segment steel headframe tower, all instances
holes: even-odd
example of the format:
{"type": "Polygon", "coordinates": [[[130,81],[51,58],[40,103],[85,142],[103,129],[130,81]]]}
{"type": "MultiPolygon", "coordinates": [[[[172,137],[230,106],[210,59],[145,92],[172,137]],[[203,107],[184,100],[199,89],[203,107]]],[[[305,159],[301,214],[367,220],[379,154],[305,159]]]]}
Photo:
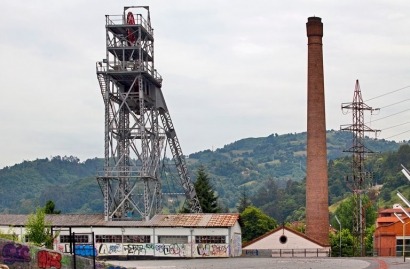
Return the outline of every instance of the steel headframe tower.
{"type": "Polygon", "coordinates": [[[365,255],[365,242],[364,240],[366,224],[365,213],[366,208],[362,204],[363,196],[369,186],[369,182],[366,181],[369,178],[364,166],[365,154],[375,153],[364,145],[364,136],[365,132],[379,132],[379,130],[374,130],[365,125],[364,120],[364,111],[370,111],[372,112],[379,109],[374,109],[370,107],[363,102],[359,81],[356,80],[353,102],[349,103],[342,103],[342,110],[345,109],[352,110],[353,118],[353,124],[349,125],[342,125],[341,130],[352,132],[353,138],[353,146],[343,152],[352,152],[352,181],[351,186],[353,193],[355,208],[353,213],[354,219],[354,232],[357,236],[355,238],[359,239],[359,248],[361,257],[365,255]]]}
{"type": "Polygon", "coordinates": [[[104,171],[97,178],[104,197],[104,214],[106,220],[124,220],[132,218],[147,220],[161,211],[161,182],[159,176],[160,159],[168,142],[191,212],[198,213],[202,211],[195,190],[188,173],[186,163],[161,89],[162,83],[162,78],[154,67],[154,44],[153,29],[151,25],[149,7],[145,6],[124,7],[123,15],[106,15],[106,57],[103,61],[96,64],[97,76],[100,86],[105,108],[105,134],[104,171]]]}

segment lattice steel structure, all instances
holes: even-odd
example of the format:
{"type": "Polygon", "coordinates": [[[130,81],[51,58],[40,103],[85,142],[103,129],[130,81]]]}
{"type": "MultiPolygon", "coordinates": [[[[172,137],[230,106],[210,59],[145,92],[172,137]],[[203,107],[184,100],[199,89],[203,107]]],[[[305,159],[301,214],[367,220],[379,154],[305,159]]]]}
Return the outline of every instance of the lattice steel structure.
{"type": "Polygon", "coordinates": [[[353,134],[353,143],[352,147],[343,151],[352,153],[352,177],[351,186],[353,193],[355,208],[354,212],[352,212],[354,217],[354,232],[357,236],[355,238],[359,239],[359,253],[361,256],[365,256],[365,242],[364,242],[366,223],[365,213],[366,207],[364,207],[362,203],[363,201],[362,197],[366,191],[370,186],[368,179],[369,174],[365,169],[364,163],[365,159],[365,155],[374,152],[366,147],[364,143],[365,132],[379,132],[379,130],[370,129],[364,122],[364,111],[368,111],[372,112],[379,109],[374,109],[363,102],[359,81],[356,80],[353,102],[349,103],[342,103],[342,109],[352,110],[353,118],[353,124],[349,125],[342,125],[340,130],[349,131],[353,134]]]}
{"type": "Polygon", "coordinates": [[[125,7],[122,15],[106,15],[106,56],[104,60],[96,64],[97,76],[100,86],[105,108],[105,134],[104,171],[96,177],[104,195],[104,212],[106,220],[149,219],[161,210],[161,181],[159,177],[160,160],[168,143],[189,205],[192,212],[202,212],[195,190],[188,173],[186,163],[161,89],[162,85],[162,78],[154,67],[154,41],[153,30],[151,26],[149,7],[143,6],[125,7]]]}

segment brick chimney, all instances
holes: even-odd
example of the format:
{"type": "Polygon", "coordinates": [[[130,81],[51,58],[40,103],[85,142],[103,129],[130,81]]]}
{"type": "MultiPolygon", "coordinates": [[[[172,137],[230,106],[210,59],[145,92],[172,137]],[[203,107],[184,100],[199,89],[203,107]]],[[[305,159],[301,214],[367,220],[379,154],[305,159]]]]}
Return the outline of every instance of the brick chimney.
{"type": "Polygon", "coordinates": [[[329,245],[329,238],[328,240],[329,228],[328,195],[327,153],[326,140],[325,106],[324,89],[323,56],[322,48],[323,24],[320,17],[309,17],[306,25],[308,41],[308,79],[307,88],[308,92],[307,121],[307,167],[306,190],[306,235],[311,238],[325,245],[329,245]]]}

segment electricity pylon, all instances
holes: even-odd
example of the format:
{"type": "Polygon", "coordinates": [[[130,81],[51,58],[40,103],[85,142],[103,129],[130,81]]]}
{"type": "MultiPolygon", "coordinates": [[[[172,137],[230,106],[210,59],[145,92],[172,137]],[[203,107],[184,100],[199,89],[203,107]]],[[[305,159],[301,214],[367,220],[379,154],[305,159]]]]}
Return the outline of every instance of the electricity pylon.
{"type": "Polygon", "coordinates": [[[353,146],[343,152],[352,152],[352,181],[351,186],[353,193],[355,208],[353,214],[354,217],[353,230],[356,236],[359,240],[359,252],[361,256],[365,256],[365,242],[366,216],[365,212],[366,208],[363,204],[363,196],[369,186],[367,181],[369,173],[366,172],[364,166],[365,154],[375,153],[364,145],[364,136],[365,132],[379,132],[379,130],[374,130],[365,125],[364,120],[364,111],[371,111],[378,110],[370,107],[363,102],[359,81],[356,80],[353,102],[349,103],[342,103],[342,109],[347,109],[352,110],[353,118],[353,124],[341,126],[341,130],[352,132],[353,138],[353,146]]]}

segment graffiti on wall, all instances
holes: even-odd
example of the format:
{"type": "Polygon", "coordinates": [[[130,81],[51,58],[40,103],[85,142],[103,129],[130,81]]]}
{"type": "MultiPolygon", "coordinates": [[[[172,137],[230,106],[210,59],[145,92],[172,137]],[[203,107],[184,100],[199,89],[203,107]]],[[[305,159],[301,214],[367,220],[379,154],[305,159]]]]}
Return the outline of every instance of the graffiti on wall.
{"type": "Polygon", "coordinates": [[[242,253],[242,245],[241,241],[242,243],[241,234],[239,233],[235,233],[234,236],[234,240],[233,240],[234,245],[234,249],[233,254],[235,256],[240,256],[242,253]]]}
{"type": "Polygon", "coordinates": [[[75,254],[81,256],[86,257],[90,257],[97,256],[97,251],[92,245],[86,244],[78,244],[80,245],[75,245],[75,249],[74,250],[75,254]]]}
{"type": "MultiPolygon", "coordinates": [[[[73,260],[71,255],[65,255],[61,253],[31,245],[25,245],[22,243],[14,242],[7,240],[0,239],[0,265],[3,264],[11,269],[62,269],[73,268],[72,260],[73,260]]],[[[85,269],[92,268],[93,263],[91,259],[85,258],[78,256],[77,265],[77,269],[85,269]]],[[[99,269],[107,269],[107,265],[98,263],[96,265],[100,264],[99,269]]],[[[114,268],[117,269],[126,269],[124,268],[114,268]]]]}
{"type": "Polygon", "coordinates": [[[147,248],[150,249],[150,244],[146,244],[145,246],[141,244],[126,244],[123,246],[125,254],[128,255],[146,255],[147,253],[147,248]]]}
{"type": "Polygon", "coordinates": [[[71,251],[71,249],[70,244],[57,244],[57,248],[56,249],[61,252],[66,253],[70,253],[71,251]]]}
{"type": "MultiPolygon", "coordinates": [[[[93,255],[96,256],[98,255],[98,252],[96,248],[93,248],[93,246],[89,244],[76,244],[75,247],[74,251],[77,255],[85,257],[93,257],[93,255]]],[[[71,247],[70,249],[70,244],[57,244],[56,246],[56,250],[57,250],[64,253],[70,253],[71,247]]]]}
{"type": "Polygon", "coordinates": [[[198,244],[197,247],[197,252],[199,256],[227,256],[229,253],[229,246],[226,244],[198,244]]]}
{"type": "Polygon", "coordinates": [[[186,257],[186,246],[183,244],[159,244],[145,243],[135,244],[129,243],[125,244],[117,243],[102,243],[97,246],[99,256],[114,255],[120,255],[143,256],[154,256],[154,252],[156,256],[163,256],[186,257]]]}
{"type": "MultiPolygon", "coordinates": [[[[229,244],[192,244],[192,254],[191,251],[191,244],[164,244],[142,243],[101,243],[96,245],[94,252],[95,256],[151,256],[174,257],[190,257],[194,256],[199,257],[228,257],[230,253],[230,249],[229,244]]],[[[75,245],[75,253],[85,257],[89,257],[93,255],[93,250],[92,245],[75,245]]],[[[65,244],[58,244],[56,249],[65,251],[69,250],[69,245],[65,247],[65,244]]],[[[240,247],[239,245],[238,249],[235,251],[239,251],[240,247]]]]}
{"type": "Polygon", "coordinates": [[[183,244],[156,244],[155,247],[157,253],[164,256],[173,256],[184,257],[186,256],[185,251],[185,245],[183,244]]]}
{"type": "Polygon", "coordinates": [[[60,253],[48,251],[46,250],[42,250],[37,253],[37,257],[38,267],[41,268],[45,269],[52,268],[60,269],[61,267],[61,261],[62,257],[60,253]]]}
{"type": "Polygon", "coordinates": [[[245,250],[244,254],[247,256],[258,256],[259,254],[259,253],[258,249],[252,249],[248,250],[245,250]]]}
{"type": "Polygon", "coordinates": [[[122,245],[124,245],[119,243],[117,244],[112,244],[106,243],[108,244],[100,244],[98,248],[98,255],[123,255],[123,249],[122,245]]]}
{"type": "Polygon", "coordinates": [[[4,263],[10,265],[16,262],[30,262],[31,260],[29,247],[27,246],[16,243],[6,243],[3,247],[1,251],[1,255],[4,263]]]}

